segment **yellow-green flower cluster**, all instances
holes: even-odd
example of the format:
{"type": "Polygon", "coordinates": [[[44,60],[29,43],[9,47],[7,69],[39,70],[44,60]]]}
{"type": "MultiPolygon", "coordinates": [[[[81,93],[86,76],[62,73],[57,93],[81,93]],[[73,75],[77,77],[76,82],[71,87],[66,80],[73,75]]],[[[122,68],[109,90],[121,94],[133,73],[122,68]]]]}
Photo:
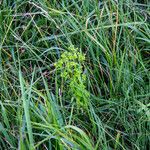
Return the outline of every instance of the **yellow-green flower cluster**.
{"type": "Polygon", "coordinates": [[[63,52],[60,59],[59,59],[57,63],[55,63],[55,66],[57,70],[61,70],[61,72],[60,74],[62,78],[64,78],[65,82],[66,80],[68,84],[69,91],[76,99],[78,105],[85,105],[85,102],[87,105],[87,99],[88,101],[89,94],[86,89],[85,83],[86,79],[86,75],[84,74],[83,73],[83,68],[82,64],[84,63],[85,59],[85,55],[80,52],[79,52],[77,48],[74,48],[74,46],[70,46],[68,49],[68,51],[63,52]]]}

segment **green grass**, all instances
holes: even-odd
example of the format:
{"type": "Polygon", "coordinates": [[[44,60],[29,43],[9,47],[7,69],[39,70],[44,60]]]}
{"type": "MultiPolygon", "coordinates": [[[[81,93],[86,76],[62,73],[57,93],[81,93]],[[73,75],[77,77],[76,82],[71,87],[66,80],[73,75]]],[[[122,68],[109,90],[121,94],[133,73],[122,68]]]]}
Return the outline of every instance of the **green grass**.
{"type": "MultiPolygon", "coordinates": [[[[122,150],[144,150],[148,149],[150,141],[150,40],[150,2],[146,0],[107,0],[50,0],[34,0],[30,1],[24,0],[2,0],[0,6],[0,149],[41,150],[122,150]],[[78,106],[75,96],[68,91],[67,85],[69,81],[65,81],[60,75],[60,71],[56,69],[54,64],[60,60],[61,56],[72,44],[81,51],[85,56],[85,60],[83,65],[83,72],[87,78],[85,85],[87,90],[90,95],[87,99],[86,107],[78,106]]],[[[83,94],[79,88],[79,95],[83,94]]]]}

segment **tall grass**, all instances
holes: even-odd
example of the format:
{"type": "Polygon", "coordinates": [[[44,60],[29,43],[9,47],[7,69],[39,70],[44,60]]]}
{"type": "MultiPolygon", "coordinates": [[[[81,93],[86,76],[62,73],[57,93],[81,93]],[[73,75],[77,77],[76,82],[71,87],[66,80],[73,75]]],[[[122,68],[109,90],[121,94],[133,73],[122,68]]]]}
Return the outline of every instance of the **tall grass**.
{"type": "Polygon", "coordinates": [[[128,150],[145,150],[149,148],[150,138],[150,69],[150,2],[147,0],[85,0],[50,0],[52,1],[40,0],[25,1],[17,0],[2,0],[0,6],[0,149],[19,149],[23,150],[30,149],[35,149],[39,150],[43,149],[78,150],[117,150],[121,149],[128,150]],[[85,56],[85,61],[83,65],[83,73],[87,75],[86,86],[86,90],[90,93],[89,100],[87,100],[87,107],[78,107],[74,96],[69,93],[65,82],[58,72],[54,65],[60,58],[62,53],[68,50],[69,45],[74,45],[74,47],[79,49],[85,56]]]}

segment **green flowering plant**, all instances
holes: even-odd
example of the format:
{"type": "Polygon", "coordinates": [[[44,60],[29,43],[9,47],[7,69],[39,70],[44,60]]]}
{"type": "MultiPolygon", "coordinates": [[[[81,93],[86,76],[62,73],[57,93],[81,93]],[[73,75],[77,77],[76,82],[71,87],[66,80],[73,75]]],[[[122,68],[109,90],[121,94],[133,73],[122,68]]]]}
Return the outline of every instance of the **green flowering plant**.
{"type": "Polygon", "coordinates": [[[61,76],[65,81],[67,83],[68,91],[76,100],[78,106],[86,106],[88,103],[89,96],[89,92],[86,89],[85,82],[86,84],[86,76],[83,72],[83,64],[85,60],[85,55],[80,52],[79,51],[78,49],[73,46],[70,46],[68,49],[68,51],[63,52],[60,59],[55,64],[55,66],[57,70],[61,70],[60,76],[61,74],[61,76]]]}

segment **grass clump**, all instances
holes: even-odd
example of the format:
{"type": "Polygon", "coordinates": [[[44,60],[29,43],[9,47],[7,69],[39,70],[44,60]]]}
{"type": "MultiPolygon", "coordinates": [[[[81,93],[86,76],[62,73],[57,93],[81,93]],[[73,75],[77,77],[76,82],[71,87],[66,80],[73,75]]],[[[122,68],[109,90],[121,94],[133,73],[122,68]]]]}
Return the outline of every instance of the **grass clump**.
{"type": "Polygon", "coordinates": [[[23,150],[38,149],[55,150],[141,150],[149,149],[150,137],[150,58],[150,5],[149,0],[50,0],[1,0],[0,3],[0,150],[10,149],[14,150],[18,149],[23,150]]]}

